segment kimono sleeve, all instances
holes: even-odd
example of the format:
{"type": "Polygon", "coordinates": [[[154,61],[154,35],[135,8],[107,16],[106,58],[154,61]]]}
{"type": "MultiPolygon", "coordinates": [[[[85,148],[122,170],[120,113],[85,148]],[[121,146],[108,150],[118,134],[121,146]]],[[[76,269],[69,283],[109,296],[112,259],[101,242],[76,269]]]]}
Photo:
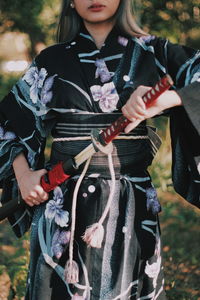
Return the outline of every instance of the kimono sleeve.
{"type": "Polygon", "coordinates": [[[169,74],[173,77],[176,89],[182,100],[183,106],[171,109],[170,118],[170,125],[172,145],[172,177],[175,190],[184,198],[192,204],[200,208],[200,137],[199,133],[200,117],[200,95],[199,97],[200,86],[199,82],[200,76],[200,52],[184,46],[175,45],[168,42],[165,45],[165,51],[168,70],[169,74]]]}
{"type": "MultiPolygon", "coordinates": [[[[51,101],[52,95],[51,89],[53,85],[54,76],[49,76],[47,69],[43,67],[39,55],[33,62],[22,78],[15,84],[10,92],[0,103],[0,184],[3,189],[2,198],[2,202],[4,203],[16,197],[20,197],[12,165],[15,158],[19,153],[23,152],[29,164],[30,168],[36,169],[44,167],[44,151],[46,139],[51,129],[49,125],[51,123],[52,127],[53,122],[45,122],[49,117],[53,119],[52,112],[48,109],[47,104],[51,101]]],[[[30,221],[30,213],[31,209],[28,207],[22,210],[18,211],[12,216],[9,219],[17,236],[20,236],[28,229],[30,221]]]]}
{"type": "Polygon", "coordinates": [[[199,135],[200,135],[200,80],[198,80],[194,82],[177,91],[177,92],[182,100],[183,105],[193,125],[196,129],[197,130],[199,135]]]}

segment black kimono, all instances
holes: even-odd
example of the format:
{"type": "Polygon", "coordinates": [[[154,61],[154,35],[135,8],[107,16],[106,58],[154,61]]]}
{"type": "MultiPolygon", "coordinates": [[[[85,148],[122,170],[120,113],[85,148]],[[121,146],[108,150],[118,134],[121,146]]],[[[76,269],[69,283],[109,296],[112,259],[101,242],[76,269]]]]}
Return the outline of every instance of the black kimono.
{"type": "MultiPolygon", "coordinates": [[[[86,170],[82,167],[66,181],[49,194],[49,201],[36,207],[18,211],[9,219],[17,236],[21,236],[31,226],[31,257],[27,283],[26,300],[67,299],[108,300],[121,299],[165,299],[162,266],[160,236],[158,218],[160,207],[147,167],[151,164],[155,151],[155,141],[151,141],[152,129],[146,126],[146,122],[142,122],[138,127],[128,134],[123,134],[113,142],[113,152],[110,156],[100,152],[94,154],[86,170]],[[99,221],[112,193],[111,204],[103,222],[104,234],[101,248],[89,247],[82,238],[87,227],[99,221]],[[74,199],[74,190],[77,191],[77,204],[75,212],[75,229],[72,252],[73,258],[79,268],[78,282],[72,284],[66,281],[66,265],[69,255],[72,222],[72,199],[74,199]],[[85,172],[79,187],[76,185],[83,171],[85,172]]],[[[179,89],[191,83],[199,85],[200,71],[200,54],[194,50],[172,44],[166,40],[151,36],[136,38],[124,37],[115,27],[110,33],[101,49],[97,49],[92,38],[84,28],[73,42],[54,45],[41,52],[24,75],[0,104],[0,125],[1,153],[0,179],[4,189],[2,202],[12,198],[20,197],[12,167],[13,160],[22,151],[25,155],[32,169],[44,168],[44,152],[46,139],[50,134],[53,138],[50,163],[54,164],[75,156],[91,142],[90,133],[93,129],[106,127],[121,115],[121,108],[138,85],[154,85],[164,74],[169,73],[174,81],[174,88],[179,89]]],[[[190,147],[191,138],[199,141],[199,136],[195,128],[197,120],[193,124],[190,120],[191,111],[187,109],[189,118],[183,107],[169,111],[172,119],[171,126],[173,149],[173,176],[175,187],[180,194],[193,204],[199,206],[199,149],[194,145],[190,147]]],[[[195,104],[200,100],[194,97],[195,104]]]]}

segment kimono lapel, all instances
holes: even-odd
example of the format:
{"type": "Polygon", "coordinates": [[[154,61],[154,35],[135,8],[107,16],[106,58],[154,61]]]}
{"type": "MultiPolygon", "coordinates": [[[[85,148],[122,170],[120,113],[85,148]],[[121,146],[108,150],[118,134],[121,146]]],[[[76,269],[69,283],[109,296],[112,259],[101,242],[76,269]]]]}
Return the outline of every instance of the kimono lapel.
{"type": "Polygon", "coordinates": [[[117,110],[117,103],[119,100],[119,96],[120,90],[118,89],[117,82],[113,81],[115,74],[119,67],[120,63],[125,51],[128,42],[127,38],[121,36],[119,31],[115,28],[110,32],[104,44],[101,49],[98,49],[93,39],[86,29],[83,26],[79,35],[76,40],[76,45],[74,48],[80,63],[80,68],[84,78],[84,83],[88,94],[93,98],[94,102],[94,107],[93,108],[94,112],[111,112],[117,110]]]}

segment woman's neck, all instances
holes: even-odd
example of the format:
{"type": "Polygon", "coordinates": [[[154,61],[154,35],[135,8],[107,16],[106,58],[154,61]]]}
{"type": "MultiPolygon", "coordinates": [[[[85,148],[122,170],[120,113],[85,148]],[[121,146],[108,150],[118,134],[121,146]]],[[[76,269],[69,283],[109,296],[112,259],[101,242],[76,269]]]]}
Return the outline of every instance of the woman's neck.
{"type": "Polygon", "coordinates": [[[84,23],[84,24],[86,28],[91,35],[94,40],[96,45],[98,49],[100,49],[104,43],[108,35],[113,28],[114,24],[115,23],[111,22],[104,24],[93,24],[85,22],[84,23]]]}

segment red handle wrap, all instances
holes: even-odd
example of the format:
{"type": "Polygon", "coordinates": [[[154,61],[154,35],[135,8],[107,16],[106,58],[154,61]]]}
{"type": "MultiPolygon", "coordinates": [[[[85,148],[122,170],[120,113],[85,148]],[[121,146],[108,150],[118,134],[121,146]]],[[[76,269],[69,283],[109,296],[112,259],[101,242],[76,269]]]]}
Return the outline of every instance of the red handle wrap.
{"type": "Polygon", "coordinates": [[[60,184],[62,183],[72,175],[65,174],[65,173],[63,169],[62,162],[61,162],[57,164],[49,171],[48,172],[46,177],[46,175],[42,176],[41,181],[41,185],[46,192],[50,192],[52,190],[60,184]],[[47,181],[44,179],[47,178],[47,181]]]}
{"type": "MultiPolygon", "coordinates": [[[[126,118],[122,116],[115,121],[107,128],[103,130],[100,134],[100,142],[104,145],[106,145],[114,139],[119,133],[123,131],[123,130],[131,121],[126,118]]],[[[154,102],[163,92],[167,90],[173,85],[173,81],[169,75],[166,75],[149,91],[142,97],[147,107],[151,106],[154,102]]]]}

